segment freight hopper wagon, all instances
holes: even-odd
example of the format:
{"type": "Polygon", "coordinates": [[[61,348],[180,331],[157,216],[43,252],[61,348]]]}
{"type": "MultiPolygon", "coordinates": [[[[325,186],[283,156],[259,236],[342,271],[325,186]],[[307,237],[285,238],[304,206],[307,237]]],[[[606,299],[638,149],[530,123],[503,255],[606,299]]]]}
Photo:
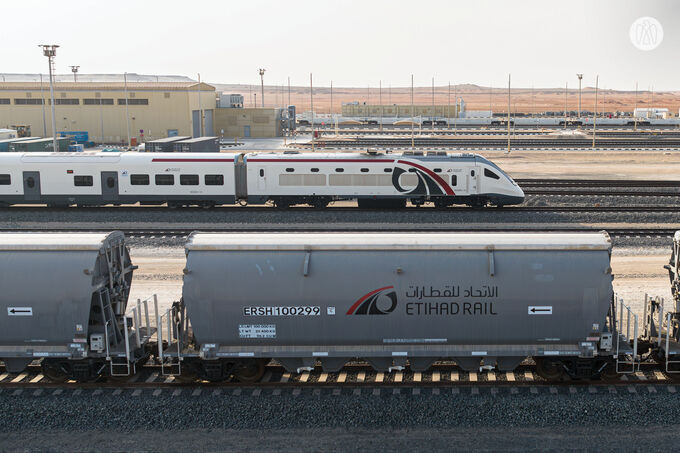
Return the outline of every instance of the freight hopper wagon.
{"type": "Polygon", "coordinates": [[[22,372],[33,360],[41,360],[42,372],[53,381],[72,379],[86,381],[101,376],[126,376],[135,373],[135,366],[147,358],[145,347],[152,332],[148,326],[142,326],[140,309],[134,308],[132,317],[126,317],[128,298],[134,268],[121,232],[106,233],[63,234],[59,233],[0,233],[0,295],[0,357],[9,372],[22,372]]]}
{"type": "Polygon", "coordinates": [[[643,329],[641,337],[640,353],[647,354],[655,361],[663,366],[666,373],[675,379],[680,379],[680,230],[674,234],[672,252],[668,264],[664,266],[669,274],[671,292],[673,300],[668,304],[663,298],[652,298],[646,297],[644,308],[643,329]]]}
{"type": "Polygon", "coordinates": [[[347,362],[357,358],[367,361],[379,372],[409,367],[414,371],[427,370],[436,359],[454,360],[464,370],[496,369],[511,371],[529,356],[537,362],[540,375],[555,380],[565,372],[574,377],[588,378],[615,374],[625,364],[635,366],[633,345],[627,336],[617,334],[610,262],[611,244],[608,234],[472,234],[448,233],[426,234],[221,234],[193,233],[186,246],[187,261],[184,278],[183,299],[167,317],[175,322],[160,337],[172,336],[163,362],[181,366],[184,376],[218,380],[233,376],[244,381],[260,379],[267,361],[275,358],[290,372],[302,372],[319,364],[327,371],[337,371],[347,362]]]}

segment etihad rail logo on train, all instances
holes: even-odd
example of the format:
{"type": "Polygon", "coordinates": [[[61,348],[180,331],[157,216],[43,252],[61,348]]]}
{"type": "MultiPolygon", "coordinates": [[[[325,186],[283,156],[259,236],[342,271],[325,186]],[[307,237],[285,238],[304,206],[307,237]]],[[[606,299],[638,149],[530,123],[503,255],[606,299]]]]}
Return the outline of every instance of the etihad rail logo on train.
{"type": "MultiPolygon", "coordinates": [[[[403,297],[405,301],[401,306],[407,316],[455,316],[498,315],[493,304],[498,301],[499,293],[498,287],[494,285],[485,285],[478,287],[462,287],[458,285],[453,284],[440,287],[432,286],[409,285],[403,297]]],[[[395,312],[398,306],[397,292],[393,286],[386,286],[369,292],[358,298],[347,311],[345,315],[385,315],[395,312]]]]}
{"type": "Polygon", "coordinates": [[[425,196],[444,195],[456,195],[451,187],[445,179],[430,169],[426,167],[416,163],[404,160],[397,160],[396,163],[407,166],[407,169],[395,165],[392,175],[392,184],[398,192],[408,195],[421,195],[425,196]],[[413,189],[403,188],[402,183],[404,178],[400,178],[404,173],[416,175],[417,180],[413,189]]]}
{"type": "Polygon", "coordinates": [[[355,302],[346,313],[348,315],[385,315],[394,311],[397,306],[397,296],[393,286],[388,286],[374,290],[364,295],[355,302]]]}

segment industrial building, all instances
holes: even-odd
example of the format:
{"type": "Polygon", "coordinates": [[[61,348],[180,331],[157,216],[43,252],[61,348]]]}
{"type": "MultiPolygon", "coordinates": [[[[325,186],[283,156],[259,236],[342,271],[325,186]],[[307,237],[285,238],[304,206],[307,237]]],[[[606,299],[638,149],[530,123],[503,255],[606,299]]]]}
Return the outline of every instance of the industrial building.
{"type": "Polygon", "coordinates": [[[385,105],[368,104],[356,102],[342,104],[342,117],[394,117],[399,118],[422,117],[455,118],[460,116],[465,109],[465,105],[463,100],[459,99],[457,105],[454,101],[451,104],[423,105],[397,104],[385,105]]]}
{"type": "MultiPolygon", "coordinates": [[[[216,107],[216,93],[214,87],[205,83],[185,81],[181,82],[70,82],[57,82],[54,87],[56,127],[58,135],[67,135],[71,132],[88,132],[89,140],[98,143],[127,144],[129,130],[131,141],[138,142],[178,135],[195,137],[215,135],[214,114],[216,107]],[[204,114],[201,128],[201,110],[204,114]]],[[[0,82],[0,128],[19,125],[30,127],[31,135],[47,137],[52,135],[50,84],[46,82],[0,82]]]]}
{"type": "Polygon", "coordinates": [[[234,137],[251,138],[266,138],[282,136],[284,124],[283,117],[285,110],[280,108],[217,108],[215,111],[215,135],[227,138],[234,137]]]}

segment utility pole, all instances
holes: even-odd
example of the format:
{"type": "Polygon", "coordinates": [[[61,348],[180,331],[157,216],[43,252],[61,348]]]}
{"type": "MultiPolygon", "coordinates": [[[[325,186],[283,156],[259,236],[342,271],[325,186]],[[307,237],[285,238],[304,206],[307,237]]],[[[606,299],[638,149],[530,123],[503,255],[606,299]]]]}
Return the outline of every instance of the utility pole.
{"type": "Polygon", "coordinates": [[[414,142],[414,88],[413,73],[411,76],[411,131],[412,145],[412,149],[415,149],[414,142]]]}
{"type": "Polygon", "coordinates": [[[565,99],[564,118],[564,129],[568,128],[567,127],[567,102],[568,86],[568,82],[566,82],[565,85],[565,99]]]}
{"type": "Polygon", "coordinates": [[[450,80],[448,83],[448,89],[447,93],[448,101],[447,123],[447,129],[450,129],[450,123],[451,113],[450,109],[451,105],[451,89],[450,80]]]}
{"type": "Polygon", "coordinates": [[[42,108],[43,130],[43,136],[47,136],[46,127],[46,121],[45,106],[45,102],[43,90],[43,81],[42,74],[40,74],[40,84],[41,98],[42,108]]]}
{"type": "Polygon", "coordinates": [[[204,122],[202,106],[201,101],[201,81],[200,72],[198,75],[198,92],[199,114],[199,122],[200,136],[203,137],[204,135],[204,122]]]}
{"type": "Polygon", "coordinates": [[[431,120],[431,125],[434,132],[435,120],[436,113],[435,102],[435,94],[434,81],[434,77],[432,77],[432,106],[433,108],[431,120]]]}
{"type": "Polygon", "coordinates": [[[635,94],[634,109],[633,113],[634,119],[634,131],[637,131],[637,116],[636,112],[637,108],[638,85],[638,82],[636,82],[635,89],[635,94]]]}
{"type": "Polygon", "coordinates": [[[380,117],[379,130],[382,131],[383,127],[383,113],[382,96],[381,79],[379,82],[379,97],[380,113],[380,117]]]}
{"type": "Polygon", "coordinates": [[[456,135],[457,127],[457,120],[459,113],[459,109],[457,95],[457,85],[454,84],[454,98],[455,106],[454,127],[454,136],[456,135]]]}
{"type": "Polygon", "coordinates": [[[313,153],[315,151],[314,132],[314,118],[313,97],[313,90],[312,73],[310,73],[310,99],[311,117],[312,139],[312,149],[313,153]]]}
{"type": "Polygon", "coordinates": [[[288,77],[288,104],[290,107],[291,103],[291,92],[290,81],[290,77],[288,77]]]}
{"type": "Polygon", "coordinates": [[[261,77],[261,98],[262,108],[264,108],[264,92],[263,77],[266,70],[262,68],[259,69],[259,74],[261,77]]]}
{"type": "Polygon", "coordinates": [[[581,116],[581,87],[583,75],[582,73],[578,73],[576,74],[579,82],[579,86],[578,105],[578,117],[580,120],[581,116]]]}
{"type": "Polygon", "coordinates": [[[596,79],[595,101],[593,120],[593,133],[592,146],[593,150],[595,148],[596,138],[596,129],[597,107],[597,99],[598,95],[599,79],[599,74],[598,76],[597,74],[596,79]]]}
{"type": "Polygon", "coordinates": [[[71,65],[73,66],[70,66],[74,77],[74,82],[77,82],[77,76],[78,70],[80,66],[75,65],[71,65]]]}
{"type": "Polygon", "coordinates": [[[330,84],[330,106],[331,120],[333,116],[333,82],[331,79],[330,84]]]}
{"type": "Polygon", "coordinates": [[[511,119],[510,113],[511,105],[511,73],[508,76],[508,102],[507,125],[507,149],[506,153],[510,154],[511,146],[511,125],[510,127],[511,119]]]}
{"type": "Polygon", "coordinates": [[[53,74],[54,58],[56,55],[56,49],[60,46],[56,45],[39,45],[39,47],[42,47],[44,56],[48,57],[49,70],[50,90],[51,104],[52,124],[53,146],[53,151],[58,153],[57,142],[56,120],[55,113],[55,103],[53,81],[53,74]]]}
{"type": "Polygon", "coordinates": [[[127,127],[127,131],[128,147],[131,147],[130,123],[129,119],[129,115],[128,104],[129,104],[127,87],[127,74],[125,71],[124,76],[124,83],[125,103],[126,121],[127,127]]]}

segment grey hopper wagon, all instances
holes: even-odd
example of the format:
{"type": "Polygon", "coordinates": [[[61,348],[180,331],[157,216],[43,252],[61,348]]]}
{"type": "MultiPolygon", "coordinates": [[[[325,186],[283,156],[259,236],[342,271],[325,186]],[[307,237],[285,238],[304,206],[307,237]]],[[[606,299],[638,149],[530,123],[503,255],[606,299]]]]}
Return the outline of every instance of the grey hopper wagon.
{"type": "MultiPolygon", "coordinates": [[[[400,369],[408,364],[414,372],[426,369],[437,359],[452,359],[467,371],[489,366],[512,371],[525,357],[535,357],[545,375],[562,371],[590,377],[611,368],[615,346],[611,344],[614,327],[612,277],[610,265],[611,243],[607,233],[579,234],[488,233],[310,234],[233,234],[193,233],[186,245],[187,262],[184,279],[182,308],[191,322],[192,338],[185,337],[199,353],[191,371],[218,380],[246,366],[255,374],[265,360],[275,358],[290,371],[309,369],[319,362],[328,371],[338,370],[350,359],[363,358],[379,370],[400,369]]],[[[191,367],[191,358],[186,356],[185,367],[191,367]]]]}
{"type": "Polygon", "coordinates": [[[42,360],[43,372],[53,380],[73,379],[86,380],[102,375],[128,375],[134,372],[134,365],[145,358],[144,345],[151,333],[148,328],[125,316],[134,267],[121,232],[105,233],[0,233],[0,335],[0,358],[10,372],[19,372],[34,360],[42,360]]]}

